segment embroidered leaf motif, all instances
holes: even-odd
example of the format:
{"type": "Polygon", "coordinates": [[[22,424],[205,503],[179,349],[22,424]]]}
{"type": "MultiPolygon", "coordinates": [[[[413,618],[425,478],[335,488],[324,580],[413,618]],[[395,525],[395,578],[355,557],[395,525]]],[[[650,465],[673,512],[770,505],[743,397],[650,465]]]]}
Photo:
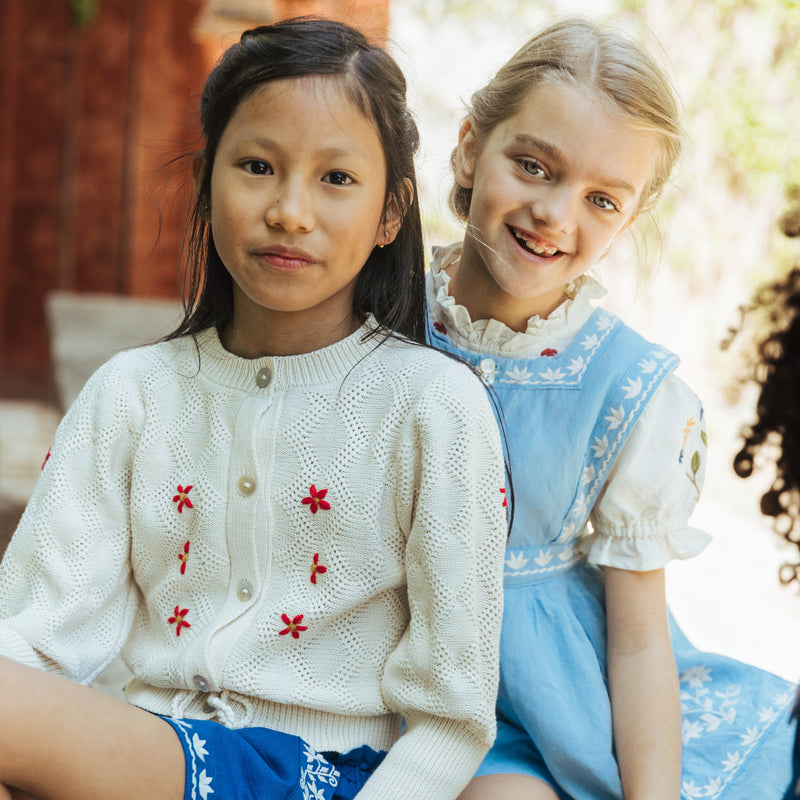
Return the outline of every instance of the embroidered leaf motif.
{"type": "Polygon", "coordinates": [[[692,456],[691,461],[691,469],[694,476],[696,476],[700,468],[701,460],[699,451],[695,451],[692,456]]]}
{"type": "Polygon", "coordinates": [[[597,327],[599,331],[604,331],[612,327],[613,323],[613,318],[603,315],[598,318],[597,323],[597,327]]]}
{"type": "Polygon", "coordinates": [[[692,780],[688,782],[682,782],[681,790],[683,795],[690,800],[695,800],[704,796],[705,792],[703,788],[697,786],[692,780]]]}
{"type": "Polygon", "coordinates": [[[594,444],[590,446],[594,453],[594,458],[597,459],[601,458],[606,452],[609,445],[608,438],[604,435],[602,438],[598,437],[594,437],[594,444]]]}
{"type": "Polygon", "coordinates": [[[682,723],[682,741],[684,745],[693,739],[700,738],[703,730],[703,725],[696,721],[692,721],[684,719],[682,723]]]}
{"type": "Polygon", "coordinates": [[[209,794],[213,794],[215,790],[211,787],[212,777],[208,776],[205,769],[200,774],[198,780],[198,789],[201,796],[202,800],[206,800],[209,794]]]}
{"type": "Polygon", "coordinates": [[[192,748],[199,759],[204,762],[205,756],[209,753],[205,748],[206,740],[201,740],[198,734],[194,733],[192,740],[192,748]]]}
{"type": "Polygon", "coordinates": [[[534,558],[534,562],[541,567],[547,566],[549,564],[553,557],[552,551],[548,549],[546,550],[541,550],[538,555],[534,558]]]}
{"type": "Polygon", "coordinates": [[[532,374],[526,366],[521,369],[517,366],[514,366],[513,369],[506,371],[506,374],[509,379],[514,381],[523,382],[529,380],[532,374]]]}
{"type": "Polygon", "coordinates": [[[631,399],[639,395],[642,389],[643,384],[641,378],[631,379],[629,378],[626,386],[622,387],[627,399],[631,399]]]}
{"type": "Polygon", "coordinates": [[[727,758],[723,762],[723,770],[727,772],[732,770],[739,766],[742,762],[742,756],[737,750],[736,752],[727,754],[727,758]]]}
{"type": "Polygon", "coordinates": [[[609,430],[615,430],[621,425],[625,417],[625,408],[621,405],[616,408],[617,409],[611,408],[608,415],[604,419],[609,425],[609,430]]]}
{"type": "Polygon", "coordinates": [[[567,369],[572,376],[573,376],[580,372],[584,367],[586,363],[584,358],[580,355],[579,357],[572,359],[568,365],[567,364],[567,369]]]}
{"type": "Polygon", "coordinates": [[[560,380],[566,377],[566,373],[562,370],[560,368],[556,369],[549,368],[544,372],[540,373],[540,377],[544,380],[549,381],[555,381],[560,380]]]}
{"type": "Polygon", "coordinates": [[[759,731],[757,727],[748,727],[745,734],[742,734],[740,738],[740,743],[742,747],[748,747],[758,740],[759,736],[759,731]]]}
{"type": "Polygon", "coordinates": [[[590,464],[588,467],[584,468],[582,477],[582,481],[585,485],[593,481],[595,477],[595,470],[594,466],[590,464]]]}
{"type": "Polygon", "coordinates": [[[583,338],[582,345],[585,350],[595,349],[599,344],[599,340],[597,335],[593,334],[583,338]]]}
{"type": "Polygon", "coordinates": [[[683,671],[680,675],[680,683],[687,683],[690,688],[702,688],[703,684],[711,681],[711,670],[703,665],[697,665],[683,671]]]}
{"type": "Polygon", "coordinates": [[[657,366],[657,362],[652,359],[643,359],[638,365],[644,374],[651,374],[656,370],[657,366]]]}
{"type": "Polygon", "coordinates": [[[707,713],[700,716],[701,720],[706,724],[706,731],[713,731],[719,728],[720,725],[724,718],[707,713]]]}
{"type": "Polygon", "coordinates": [[[508,559],[505,560],[505,565],[511,570],[519,570],[525,567],[530,559],[524,557],[523,552],[511,553],[508,559]]]}

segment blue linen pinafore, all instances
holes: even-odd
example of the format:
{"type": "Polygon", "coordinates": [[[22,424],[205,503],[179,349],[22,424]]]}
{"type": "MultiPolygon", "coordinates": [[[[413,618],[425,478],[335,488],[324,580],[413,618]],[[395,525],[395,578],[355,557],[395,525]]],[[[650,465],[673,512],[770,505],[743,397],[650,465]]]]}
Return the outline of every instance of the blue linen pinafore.
{"type": "MultiPolygon", "coordinates": [[[[469,361],[487,378],[500,403],[507,436],[507,451],[514,487],[514,519],[506,553],[497,740],[477,775],[507,772],[531,774],[552,785],[560,797],[578,800],[622,800],[622,789],[613,747],[611,711],[606,674],[606,622],[601,569],[588,564],[576,548],[593,506],[625,442],[656,389],[679,362],[673,354],[646,341],[608,312],[597,309],[565,351],[554,357],[508,358],[459,348],[428,319],[428,339],[434,346],[469,361]]],[[[729,658],[697,651],[670,618],[670,632],[680,678],[684,741],[681,797],[687,800],[780,800],[790,780],[792,730],[788,720],[794,687],[780,678],[729,658]]],[[[683,454],[691,471],[692,454],[683,454]]]]}

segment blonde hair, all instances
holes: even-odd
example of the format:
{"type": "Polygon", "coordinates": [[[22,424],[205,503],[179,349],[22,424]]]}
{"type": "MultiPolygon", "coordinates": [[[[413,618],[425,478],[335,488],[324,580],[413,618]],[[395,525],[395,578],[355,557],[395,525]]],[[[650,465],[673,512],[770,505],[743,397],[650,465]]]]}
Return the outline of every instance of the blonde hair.
{"type": "MultiPolygon", "coordinates": [[[[479,146],[497,125],[513,116],[532,89],[547,80],[556,80],[594,89],[617,112],[629,120],[634,127],[654,133],[660,146],[651,180],[644,188],[638,212],[646,211],[655,204],[681,153],[683,136],[678,98],[667,75],[650,55],[636,40],[609,26],[602,26],[580,18],[568,18],[552,24],[535,35],[503,66],[486,86],[473,94],[468,115],[479,146]]],[[[459,218],[467,220],[473,190],[455,184],[450,195],[450,207],[459,218]]],[[[455,165],[456,149],[451,157],[451,165],[455,165]]]]}

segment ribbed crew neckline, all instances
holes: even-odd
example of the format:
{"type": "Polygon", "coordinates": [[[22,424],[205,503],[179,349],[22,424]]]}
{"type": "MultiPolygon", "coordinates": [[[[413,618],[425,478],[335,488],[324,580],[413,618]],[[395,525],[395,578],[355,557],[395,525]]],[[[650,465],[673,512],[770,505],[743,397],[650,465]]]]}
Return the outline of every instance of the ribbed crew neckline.
{"type": "Polygon", "coordinates": [[[250,392],[263,391],[267,386],[283,388],[339,381],[361,360],[371,352],[381,341],[381,333],[365,340],[366,336],[379,326],[371,314],[355,332],[337,342],[306,354],[283,356],[266,356],[250,359],[232,354],[223,347],[215,327],[207,328],[196,335],[197,349],[190,337],[179,341],[186,357],[192,361],[195,371],[197,367],[198,347],[200,358],[200,374],[218,384],[250,392]],[[262,386],[256,382],[257,375],[268,373],[268,381],[262,386]]]}

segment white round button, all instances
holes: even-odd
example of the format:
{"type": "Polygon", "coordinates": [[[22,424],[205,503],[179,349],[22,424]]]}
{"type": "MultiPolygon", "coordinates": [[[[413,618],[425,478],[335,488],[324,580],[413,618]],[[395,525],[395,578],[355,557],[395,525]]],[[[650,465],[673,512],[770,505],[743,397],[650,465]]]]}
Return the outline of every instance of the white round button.
{"type": "Polygon", "coordinates": [[[248,496],[252,495],[256,488],[256,480],[250,476],[244,475],[237,480],[237,487],[240,494],[244,496],[248,496]]]}
{"type": "Polygon", "coordinates": [[[247,579],[242,579],[237,586],[237,597],[242,602],[249,602],[253,597],[253,586],[247,579]]]}
{"type": "Polygon", "coordinates": [[[264,367],[257,372],[255,379],[256,384],[261,388],[264,388],[268,386],[271,380],[272,374],[270,368],[264,367]]]}

